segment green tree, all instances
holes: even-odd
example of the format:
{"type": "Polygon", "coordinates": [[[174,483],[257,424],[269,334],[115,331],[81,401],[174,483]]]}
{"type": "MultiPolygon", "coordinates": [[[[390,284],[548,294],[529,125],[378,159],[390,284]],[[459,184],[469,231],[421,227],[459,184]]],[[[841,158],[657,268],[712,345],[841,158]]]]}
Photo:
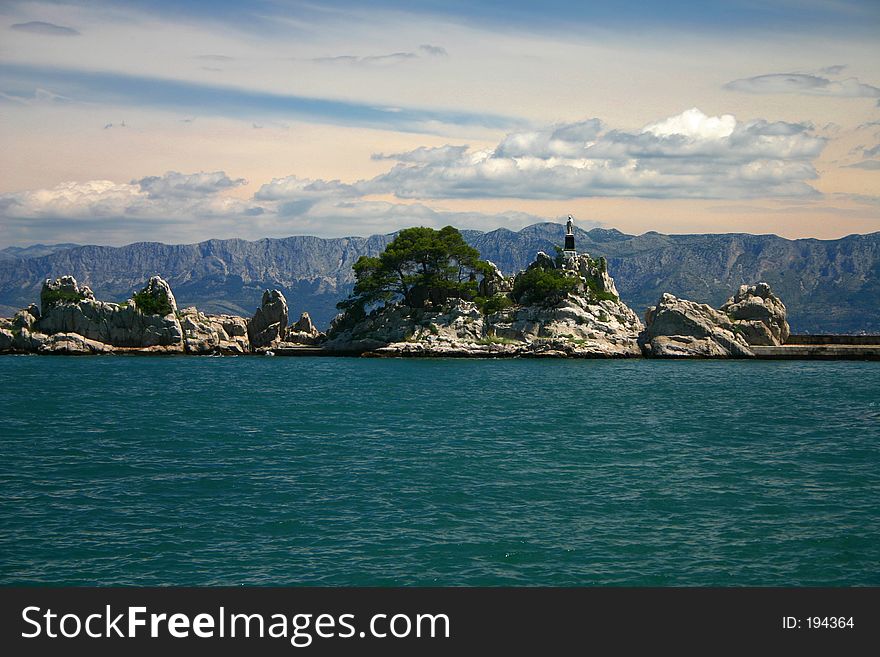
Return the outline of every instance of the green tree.
{"type": "Polygon", "coordinates": [[[350,315],[361,315],[368,306],[399,299],[409,307],[424,307],[428,302],[439,306],[454,298],[472,299],[477,290],[477,275],[487,271],[488,265],[479,259],[479,252],[466,243],[457,229],[447,226],[438,231],[427,227],[415,227],[402,230],[378,257],[361,256],[353,268],[357,280],[352,294],[337,306],[350,315]]]}
{"type": "Polygon", "coordinates": [[[566,275],[562,270],[554,269],[546,269],[539,267],[532,267],[516,277],[511,295],[515,302],[526,305],[533,304],[539,304],[551,306],[565,298],[568,293],[573,292],[577,289],[577,281],[574,277],[566,275]]]}

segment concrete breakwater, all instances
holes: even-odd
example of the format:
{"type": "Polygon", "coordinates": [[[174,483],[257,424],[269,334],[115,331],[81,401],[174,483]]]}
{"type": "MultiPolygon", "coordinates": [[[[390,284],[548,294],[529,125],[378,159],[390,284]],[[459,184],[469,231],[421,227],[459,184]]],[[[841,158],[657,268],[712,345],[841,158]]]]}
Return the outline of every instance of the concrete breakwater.
{"type": "Polygon", "coordinates": [[[785,342],[786,346],[805,345],[857,345],[873,346],[880,345],[880,334],[865,335],[825,334],[816,335],[806,334],[791,334],[785,342]]]}
{"type": "Polygon", "coordinates": [[[814,335],[801,334],[790,335],[784,344],[776,346],[754,346],[752,349],[757,359],[837,360],[880,360],[880,335],[814,335]]]}

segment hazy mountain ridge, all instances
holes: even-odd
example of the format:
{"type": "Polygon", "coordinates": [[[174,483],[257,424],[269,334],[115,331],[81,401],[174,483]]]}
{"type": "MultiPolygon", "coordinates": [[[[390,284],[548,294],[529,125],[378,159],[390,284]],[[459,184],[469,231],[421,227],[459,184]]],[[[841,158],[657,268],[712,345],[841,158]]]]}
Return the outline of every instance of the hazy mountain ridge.
{"type": "Polygon", "coordinates": [[[57,251],[78,247],[78,244],[70,243],[48,245],[42,244],[36,244],[26,247],[10,246],[0,250],[0,260],[9,260],[19,258],[26,258],[37,257],[53,253],[57,251]]]}
{"type": "MultiPolygon", "coordinates": [[[[652,232],[635,237],[610,229],[577,230],[577,250],[606,258],[623,300],[640,313],[665,291],[690,299],[720,306],[740,284],[766,280],[786,303],[794,332],[880,332],[880,233],[853,235],[836,240],[789,240],[773,235],[727,234],[668,235],[652,232]]],[[[393,235],[375,235],[368,238],[352,237],[327,239],[305,236],[256,240],[212,240],[186,246],[144,242],[120,247],[85,246],[68,248],[33,257],[17,257],[0,259],[0,314],[8,315],[38,298],[43,280],[69,273],[92,287],[99,299],[123,300],[154,274],[160,274],[170,283],[181,306],[196,305],[207,311],[252,315],[264,288],[280,288],[290,302],[292,314],[307,310],[321,327],[335,314],[335,303],[348,294],[354,281],[351,266],[360,255],[380,253],[393,235]]],[[[562,241],[563,225],[543,222],[515,232],[503,228],[488,232],[462,231],[467,241],[508,274],[527,266],[538,250],[549,252],[562,241]]]]}

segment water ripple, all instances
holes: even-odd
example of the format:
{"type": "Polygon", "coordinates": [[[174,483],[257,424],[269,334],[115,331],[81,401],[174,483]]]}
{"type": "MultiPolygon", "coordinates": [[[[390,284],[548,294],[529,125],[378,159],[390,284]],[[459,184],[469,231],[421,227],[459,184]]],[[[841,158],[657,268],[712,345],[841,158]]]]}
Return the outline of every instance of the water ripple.
{"type": "Polygon", "coordinates": [[[880,585],[880,424],[880,363],[833,362],[475,361],[449,360],[109,358],[64,359],[1,357],[0,371],[7,382],[0,406],[0,584],[72,584],[573,585],[880,585]]]}

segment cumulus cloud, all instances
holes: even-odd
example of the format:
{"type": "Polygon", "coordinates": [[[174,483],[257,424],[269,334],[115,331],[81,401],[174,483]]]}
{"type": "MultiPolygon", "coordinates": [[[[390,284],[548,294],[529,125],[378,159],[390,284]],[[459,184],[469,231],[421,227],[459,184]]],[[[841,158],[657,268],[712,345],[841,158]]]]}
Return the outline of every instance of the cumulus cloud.
{"type": "Polygon", "coordinates": [[[14,24],[10,26],[12,30],[50,36],[76,36],[81,35],[79,31],[73,28],[42,21],[32,21],[28,22],[14,24]]]}
{"type": "Polygon", "coordinates": [[[250,209],[251,204],[235,198],[220,196],[218,192],[243,183],[242,179],[232,180],[222,172],[187,174],[170,172],[162,176],[153,176],[123,184],[105,180],[95,180],[83,182],[64,182],[52,188],[0,194],[0,215],[6,218],[23,219],[76,219],[163,218],[177,220],[204,217],[242,215],[250,209]]]}
{"type": "Polygon", "coordinates": [[[377,160],[391,160],[403,162],[424,163],[431,163],[450,162],[459,159],[467,150],[468,146],[457,146],[446,145],[439,147],[422,147],[403,153],[397,153],[389,154],[377,153],[372,155],[370,159],[377,160]]]}
{"type": "MultiPolygon", "coordinates": [[[[474,229],[483,230],[504,227],[515,230],[547,219],[529,213],[519,212],[486,213],[478,212],[455,212],[431,207],[422,203],[407,204],[354,198],[347,200],[340,200],[329,197],[301,206],[291,203],[280,205],[276,222],[288,227],[286,234],[305,232],[322,235],[370,234],[385,233],[415,225],[439,228],[450,224],[462,229],[474,229]]],[[[579,222],[582,229],[598,224],[579,222]]]]}
{"type": "MultiPolygon", "coordinates": [[[[525,213],[452,212],[429,205],[431,199],[483,198],[565,199],[599,197],[751,199],[766,198],[804,199],[819,195],[807,182],[817,177],[812,161],[822,150],[826,141],[808,124],[756,120],[741,122],[731,115],[709,116],[695,108],[648,124],[636,131],[611,130],[596,118],[508,134],[494,148],[474,149],[461,145],[418,148],[407,152],[373,155],[374,159],[394,162],[388,171],[371,179],[350,182],[286,176],[265,183],[248,199],[236,198],[228,193],[246,182],[220,171],[190,173],[170,172],[121,183],[106,180],[64,183],[53,188],[0,194],[0,217],[13,236],[34,235],[31,241],[52,240],[86,241],[76,231],[127,236],[112,239],[163,239],[167,241],[235,236],[250,238],[308,233],[324,235],[385,233],[410,225],[519,228],[542,219],[525,213]],[[376,194],[397,196],[401,201],[375,200],[376,194]]],[[[874,168],[875,160],[866,160],[860,168],[874,168]]]]}
{"type": "Polygon", "coordinates": [[[246,182],[243,178],[231,179],[222,171],[186,174],[170,171],[161,176],[151,176],[131,181],[131,185],[135,185],[152,199],[171,197],[202,197],[215,194],[222,191],[245,184],[246,182]]]}
{"type": "Polygon", "coordinates": [[[822,150],[826,140],[813,133],[813,125],[759,120],[739,123],[731,114],[712,118],[695,108],[647,125],[638,132],[605,129],[597,119],[507,135],[495,149],[473,151],[458,147],[419,149],[396,156],[397,164],[388,172],[357,186],[363,193],[392,193],[403,199],[496,197],[556,199],[610,196],[628,196],[652,198],[745,198],[767,196],[810,196],[818,193],[806,182],[818,176],[811,162],[822,150]]]}
{"type": "Polygon", "coordinates": [[[277,178],[261,186],[254,196],[256,200],[271,201],[284,201],[308,199],[314,200],[327,197],[344,198],[359,196],[357,190],[351,185],[343,183],[337,180],[328,181],[324,180],[315,180],[293,176],[277,178]]]}
{"type": "Polygon", "coordinates": [[[276,179],[263,185],[251,200],[226,197],[222,192],[242,182],[221,172],[188,174],[171,172],[162,176],[152,176],[126,183],[101,180],[62,183],[54,187],[0,195],[0,214],[7,239],[19,243],[31,243],[45,240],[108,243],[124,243],[146,239],[170,242],[195,241],[213,237],[238,237],[250,239],[298,234],[313,234],[325,236],[385,233],[413,225],[441,227],[447,225],[479,229],[503,227],[518,229],[544,219],[520,212],[489,214],[477,212],[452,212],[418,203],[411,204],[366,200],[351,186],[335,181],[301,179],[294,176],[276,179]]]}
{"type": "Polygon", "coordinates": [[[794,73],[779,73],[762,75],[735,80],[724,85],[725,89],[757,94],[778,94],[787,93],[843,97],[857,97],[880,98],[880,88],[860,82],[856,77],[836,81],[817,75],[794,73]]]}
{"type": "Polygon", "coordinates": [[[585,146],[594,142],[602,127],[601,121],[596,118],[584,121],[559,125],[543,130],[513,133],[507,136],[498,146],[495,151],[495,156],[513,158],[531,156],[542,158],[561,157],[575,157],[582,152],[585,146]]]}

